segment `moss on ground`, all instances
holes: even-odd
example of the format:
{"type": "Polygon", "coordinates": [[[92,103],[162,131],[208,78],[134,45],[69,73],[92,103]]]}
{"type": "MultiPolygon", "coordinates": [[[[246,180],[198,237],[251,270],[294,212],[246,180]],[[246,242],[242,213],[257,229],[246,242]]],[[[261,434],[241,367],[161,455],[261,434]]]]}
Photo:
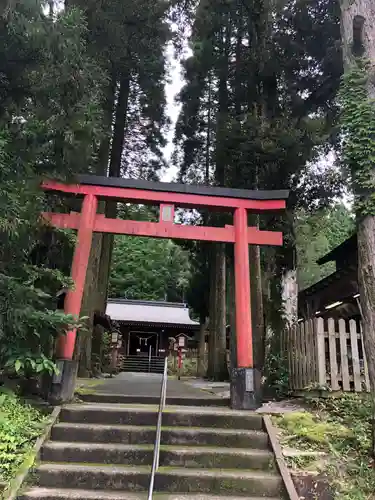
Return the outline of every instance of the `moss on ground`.
{"type": "Polygon", "coordinates": [[[289,466],[297,472],[307,471],[328,474],[337,498],[344,500],[374,500],[375,476],[374,466],[371,456],[371,429],[372,407],[371,401],[368,395],[357,395],[347,394],[340,398],[309,399],[309,410],[272,417],[280,432],[282,446],[302,451],[315,451],[321,455],[311,456],[298,455],[286,458],[289,466]]]}
{"type": "Polygon", "coordinates": [[[76,384],[76,388],[75,391],[78,395],[95,394],[95,388],[100,385],[104,383],[105,379],[78,379],[76,384]]]}

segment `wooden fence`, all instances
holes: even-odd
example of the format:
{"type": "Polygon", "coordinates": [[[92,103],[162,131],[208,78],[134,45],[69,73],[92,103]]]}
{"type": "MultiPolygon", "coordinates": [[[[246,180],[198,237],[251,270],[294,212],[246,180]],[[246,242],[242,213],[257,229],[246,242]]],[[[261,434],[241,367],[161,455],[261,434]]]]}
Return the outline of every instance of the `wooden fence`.
{"type": "Polygon", "coordinates": [[[370,387],[369,382],[367,363],[365,355],[360,323],[353,320],[347,321],[343,319],[337,320],[331,319],[326,320],[318,319],[301,322],[294,328],[290,330],[283,341],[284,354],[288,361],[290,380],[290,387],[293,391],[317,388],[335,391],[368,392],[370,387]]]}

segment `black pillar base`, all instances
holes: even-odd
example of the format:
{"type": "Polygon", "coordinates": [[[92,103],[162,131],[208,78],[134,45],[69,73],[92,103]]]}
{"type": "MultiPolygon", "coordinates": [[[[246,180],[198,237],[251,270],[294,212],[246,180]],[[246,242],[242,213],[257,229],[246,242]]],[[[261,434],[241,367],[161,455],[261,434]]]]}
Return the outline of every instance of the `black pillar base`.
{"type": "Polygon", "coordinates": [[[262,403],[261,384],[261,373],[257,370],[253,368],[233,368],[231,376],[230,393],[230,405],[232,409],[239,410],[254,410],[260,407],[262,403]]]}
{"type": "Polygon", "coordinates": [[[56,405],[62,404],[71,401],[74,396],[77,372],[78,368],[78,362],[73,360],[57,360],[56,364],[59,370],[59,374],[52,377],[48,398],[49,402],[56,405]]]}

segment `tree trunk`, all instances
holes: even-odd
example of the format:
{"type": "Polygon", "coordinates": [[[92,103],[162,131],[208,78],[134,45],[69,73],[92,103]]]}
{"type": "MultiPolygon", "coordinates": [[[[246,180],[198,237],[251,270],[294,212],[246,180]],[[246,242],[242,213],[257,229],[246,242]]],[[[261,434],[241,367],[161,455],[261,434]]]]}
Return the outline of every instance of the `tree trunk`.
{"type": "Polygon", "coordinates": [[[282,256],[281,269],[282,267],[281,284],[282,316],[283,318],[284,328],[289,329],[298,322],[298,293],[297,270],[297,263],[296,248],[294,226],[294,216],[292,212],[287,212],[287,218],[285,228],[285,235],[286,233],[285,243],[282,249],[282,256]]]}
{"type": "MultiPolygon", "coordinates": [[[[127,76],[121,80],[117,98],[115,117],[115,121],[113,135],[108,173],[109,177],[121,177],[121,162],[123,149],[130,88],[130,78],[127,76]]],[[[102,238],[100,265],[98,268],[98,276],[97,299],[96,308],[98,312],[104,313],[107,297],[110,269],[114,239],[114,235],[110,234],[104,234],[102,238]]],[[[117,202],[107,202],[105,210],[106,217],[112,218],[116,218],[117,214],[117,202]]]]}
{"type": "MultiPolygon", "coordinates": [[[[213,331],[214,338],[209,345],[213,353],[213,370],[212,377],[216,380],[222,380],[227,379],[228,375],[226,360],[226,296],[225,245],[221,244],[214,244],[213,249],[210,269],[211,275],[210,286],[213,297],[210,301],[210,335],[213,331]]],[[[230,27],[229,16],[227,16],[221,34],[220,46],[221,56],[219,72],[218,93],[218,108],[216,122],[215,179],[217,185],[224,186],[226,179],[226,133],[228,117],[228,90],[227,86],[230,43],[230,27]]]]}
{"type": "Polygon", "coordinates": [[[213,244],[210,259],[210,288],[209,311],[209,347],[207,376],[217,381],[222,381],[228,379],[228,371],[226,359],[226,281],[225,277],[226,271],[225,258],[225,244],[213,244]]]}
{"type": "Polygon", "coordinates": [[[223,381],[228,379],[228,370],[226,358],[226,265],[225,244],[220,243],[216,245],[215,260],[215,286],[216,290],[215,297],[216,299],[215,304],[216,308],[215,321],[214,372],[214,380],[219,381],[223,381]]]}
{"type": "Polygon", "coordinates": [[[249,249],[251,294],[251,302],[253,334],[253,345],[254,367],[258,369],[261,373],[263,372],[265,357],[265,338],[264,315],[263,303],[262,280],[261,270],[260,249],[259,245],[251,245],[249,249]]]}
{"type": "Polygon", "coordinates": [[[211,126],[212,119],[211,121],[212,105],[212,95],[211,89],[212,85],[211,78],[211,74],[209,71],[208,80],[208,93],[207,116],[207,123],[206,138],[205,161],[205,184],[208,186],[210,183],[210,175],[211,153],[211,126]]]}
{"type": "Polygon", "coordinates": [[[282,298],[283,312],[283,316],[285,324],[285,328],[289,330],[292,326],[296,324],[298,320],[298,292],[297,273],[296,269],[290,269],[286,268],[283,272],[281,280],[282,298]]]}
{"type": "MultiPolygon", "coordinates": [[[[375,212],[374,201],[371,201],[375,185],[375,169],[368,173],[358,165],[352,164],[355,196],[367,202],[367,210],[363,211],[358,205],[357,216],[358,260],[358,276],[360,296],[360,302],[362,311],[364,344],[368,365],[372,399],[375,405],[375,212]],[[361,181],[364,177],[368,185],[362,186],[361,181]]],[[[375,5],[373,0],[341,0],[341,23],[343,47],[344,66],[347,73],[358,68],[358,63],[361,59],[368,63],[367,71],[368,75],[366,86],[369,103],[375,99],[375,5]]],[[[373,428],[373,454],[375,457],[375,409],[374,407],[373,428]]],[[[362,159],[366,164],[366,155],[374,155],[370,148],[369,152],[363,149],[362,159]]],[[[358,147],[363,145],[358,143],[358,147]]]]}
{"type": "Polygon", "coordinates": [[[244,48],[243,43],[243,16],[242,7],[243,6],[239,5],[239,10],[237,22],[238,27],[237,28],[236,42],[235,55],[235,75],[234,90],[235,88],[234,97],[234,105],[235,111],[236,121],[239,125],[241,122],[242,109],[243,95],[243,52],[244,48]]]}
{"type": "MultiPolygon", "coordinates": [[[[367,216],[358,225],[357,235],[358,241],[358,273],[360,300],[362,316],[364,346],[368,364],[369,377],[371,386],[372,400],[375,406],[375,216],[367,216]]],[[[374,407],[373,424],[373,454],[375,457],[375,409],[374,407]]]]}
{"type": "MultiPolygon", "coordinates": [[[[93,324],[94,313],[97,308],[98,296],[98,271],[100,264],[103,235],[99,233],[94,233],[86,277],[84,293],[81,311],[81,315],[89,317],[86,332],[79,334],[78,340],[77,357],[79,360],[79,366],[78,375],[81,377],[87,377],[91,375],[92,371],[92,358],[100,356],[100,351],[97,353],[98,341],[95,337],[98,333],[93,324]]],[[[95,171],[96,175],[106,176],[108,167],[112,119],[114,100],[115,80],[113,79],[106,90],[106,94],[103,102],[105,135],[103,138],[99,147],[98,158],[95,171]]],[[[98,213],[104,213],[105,207],[104,202],[99,202],[98,213]]],[[[100,338],[99,345],[102,342],[100,338]]]]}
{"type": "Polygon", "coordinates": [[[81,309],[81,316],[87,316],[88,318],[85,331],[80,331],[78,337],[78,344],[76,354],[76,356],[79,361],[78,377],[91,377],[92,361],[92,339],[94,328],[93,322],[94,316],[94,306],[96,301],[97,283],[97,270],[100,264],[100,254],[102,238],[101,239],[101,234],[96,233],[93,236],[92,244],[86,276],[84,292],[81,309]]]}
{"type": "Polygon", "coordinates": [[[206,346],[206,333],[208,324],[208,320],[202,318],[200,322],[199,342],[198,359],[198,366],[197,373],[198,371],[198,376],[203,377],[205,376],[206,372],[205,360],[206,346]]]}
{"type": "Polygon", "coordinates": [[[216,244],[211,244],[209,255],[209,329],[208,348],[208,352],[207,377],[210,379],[214,377],[214,371],[215,365],[214,358],[215,354],[216,334],[215,330],[216,324],[216,274],[215,276],[216,268],[216,244]]]}
{"type": "Polygon", "coordinates": [[[234,258],[232,254],[230,254],[227,259],[227,306],[229,325],[229,331],[230,361],[230,373],[232,373],[232,370],[237,367],[237,354],[236,331],[236,316],[235,293],[235,286],[234,263],[234,258]]]}

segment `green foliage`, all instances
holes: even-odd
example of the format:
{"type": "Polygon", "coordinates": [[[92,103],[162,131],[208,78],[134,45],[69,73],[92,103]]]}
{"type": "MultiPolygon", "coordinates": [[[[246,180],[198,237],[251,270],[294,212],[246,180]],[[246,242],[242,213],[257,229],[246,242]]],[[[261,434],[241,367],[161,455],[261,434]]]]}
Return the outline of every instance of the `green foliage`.
{"type": "MultiPolygon", "coordinates": [[[[372,404],[370,397],[366,395],[347,394],[339,398],[332,397],[325,399],[308,399],[311,411],[287,414],[274,419],[282,430],[282,442],[288,446],[292,446],[298,449],[319,451],[327,453],[327,459],[315,465],[329,476],[336,491],[337,498],[348,500],[368,500],[375,490],[375,480],[372,461],[370,457],[372,440],[371,434],[372,404]]],[[[302,463],[295,463],[296,467],[301,467],[302,463]]]]}
{"type": "MultiPolygon", "coordinates": [[[[107,134],[112,137],[118,132],[123,138],[118,154],[122,164],[116,164],[116,174],[136,178],[155,179],[158,170],[164,165],[163,150],[165,143],[165,129],[168,124],[166,113],[165,82],[167,64],[164,49],[172,34],[168,22],[169,10],[172,2],[168,0],[157,2],[150,0],[129,1],[109,0],[105,2],[94,0],[70,0],[69,7],[78,7],[86,16],[89,28],[86,35],[89,52],[100,69],[111,77],[104,88],[105,100],[101,105],[109,115],[105,119],[108,125],[107,134]],[[122,85],[126,103],[125,107],[126,125],[122,130],[112,130],[112,109],[118,97],[117,89],[122,85]]],[[[108,164],[107,157],[103,163],[108,164]]],[[[112,172],[108,175],[116,175],[112,172]]]]}
{"type": "Polygon", "coordinates": [[[106,331],[105,331],[102,336],[102,351],[101,353],[102,357],[100,365],[103,369],[104,371],[108,370],[111,365],[112,350],[111,333],[106,331]]]}
{"type": "Polygon", "coordinates": [[[5,370],[13,370],[18,375],[28,378],[32,375],[36,374],[49,373],[49,374],[58,373],[56,366],[53,362],[42,353],[36,354],[32,351],[27,349],[13,349],[8,347],[2,351],[2,356],[5,360],[4,367],[5,370]]]}
{"type": "Polygon", "coordinates": [[[208,246],[197,241],[189,250],[189,254],[191,270],[186,294],[187,302],[199,320],[204,323],[209,315],[208,307],[209,297],[209,285],[208,246]]]}
{"type": "Polygon", "coordinates": [[[137,237],[117,236],[115,240],[111,271],[109,292],[111,297],[119,297],[131,299],[157,300],[184,301],[184,292],[188,283],[190,268],[188,254],[170,240],[141,238],[137,237]]]}
{"type": "Polygon", "coordinates": [[[264,369],[265,385],[268,390],[276,394],[277,397],[281,397],[286,396],[289,392],[289,371],[287,361],[280,351],[281,350],[270,349],[266,357],[264,369]]]}
{"type": "Polygon", "coordinates": [[[76,319],[68,317],[56,310],[56,293],[72,283],[62,274],[71,266],[62,257],[71,257],[72,240],[71,233],[62,231],[53,234],[41,221],[40,213],[47,208],[56,208],[56,199],[46,199],[39,185],[43,177],[69,178],[78,171],[90,171],[95,160],[96,149],[101,133],[101,114],[98,107],[103,76],[87,54],[85,41],[86,25],[79,10],[63,11],[52,19],[43,13],[43,1],[12,4],[10,14],[0,20],[0,59],[2,63],[2,106],[0,114],[0,301],[2,305],[0,312],[0,367],[26,377],[56,370],[51,360],[54,338],[75,323],[76,319]],[[60,256],[53,263],[52,254],[60,256]]]}
{"type": "Polygon", "coordinates": [[[297,212],[295,229],[296,233],[298,282],[300,290],[310,286],[335,271],[335,263],[330,263],[320,266],[316,261],[332,250],[340,244],[353,233],[355,227],[353,215],[343,204],[336,204],[331,207],[311,213],[301,210],[297,212]]]}
{"type": "Polygon", "coordinates": [[[375,215],[375,178],[374,174],[375,152],[375,109],[374,100],[368,96],[368,89],[371,85],[372,71],[370,64],[366,60],[357,59],[355,64],[343,77],[339,95],[342,108],[341,122],[344,135],[342,150],[344,167],[348,169],[352,179],[354,191],[356,195],[356,210],[362,216],[375,215]]]}
{"type": "Polygon", "coordinates": [[[180,375],[182,377],[196,377],[198,372],[198,362],[197,358],[187,358],[183,359],[182,367],[180,371],[178,368],[178,363],[177,356],[170,356],[168,359],[168,375],[176,376],[180,375]]]}
{"type": "Polygon", "coordinates": [[[41,435],[49,419],[39,411],[29,405],[24,404],[12,393],[4,393],[0,392],[0,481],[9,481],[14,476],[26,457],[31,451],[36,439],[41,435]]]}

